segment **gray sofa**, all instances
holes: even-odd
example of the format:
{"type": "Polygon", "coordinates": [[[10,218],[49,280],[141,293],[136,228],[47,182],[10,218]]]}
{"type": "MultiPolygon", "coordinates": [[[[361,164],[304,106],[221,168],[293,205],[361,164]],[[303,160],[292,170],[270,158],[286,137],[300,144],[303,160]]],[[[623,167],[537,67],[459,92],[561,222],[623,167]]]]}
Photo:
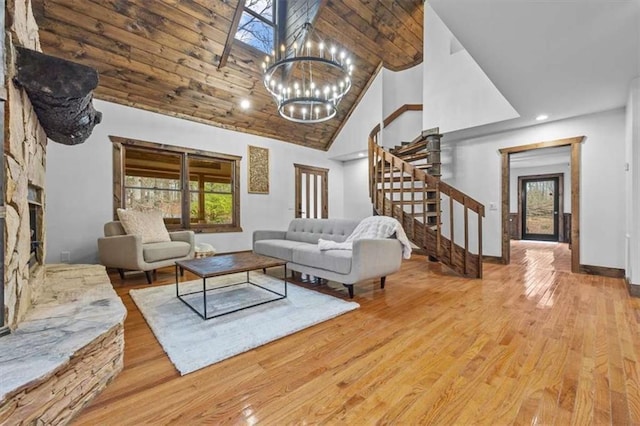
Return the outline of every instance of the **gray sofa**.
{"type": "Polygon", "coordinates": [[[253,249],[255,253],[286,260],[288,269],[341,283],[348,289],[349,297],[353,298],[353,285],[360,281],[375,278],[381,278],[381,288],[384,288],[386,276],[399,270],[402,262],[402,244],[394,238],[382,239],[363,239],[354,241],[352,250],[332,250],[320,251],[317,244],[320,238],[343,243],[360,222],[346,219],[293,219],[287,231],[271,231],[263,230],[255,231],[253,235],[253,249]]]}

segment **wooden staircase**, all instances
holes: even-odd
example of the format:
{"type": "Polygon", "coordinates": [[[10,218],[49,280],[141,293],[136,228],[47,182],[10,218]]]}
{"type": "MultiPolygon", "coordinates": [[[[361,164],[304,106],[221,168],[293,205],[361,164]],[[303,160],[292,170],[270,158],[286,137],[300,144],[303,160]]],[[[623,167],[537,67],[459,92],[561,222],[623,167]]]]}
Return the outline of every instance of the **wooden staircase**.
{"type": "MultiPolygon", "coordinates": [[[[435,261],[436,259],[463,276],[471,278],[482,278],[482,219],[484,215],[484,206],[469,196],[440,180],[441,171],[440,148],[440,135],[431,131],[425,131],[412,141],[404,143],[388,151],[377,144],[381,128],[379,124],[369,134],[369,162],[370,194],[374,208],[377,214],[394,217],[401,223],[409,239],[435,261]],[[477,246],[474,251],[470,246],[471,238],[477,239],[477,246]]],[[[396,118],[401,115],[396,112],[389,116],[396,118]]],[[[389,121],[385,120],[384,125],[388,125],[389,121]]]]}

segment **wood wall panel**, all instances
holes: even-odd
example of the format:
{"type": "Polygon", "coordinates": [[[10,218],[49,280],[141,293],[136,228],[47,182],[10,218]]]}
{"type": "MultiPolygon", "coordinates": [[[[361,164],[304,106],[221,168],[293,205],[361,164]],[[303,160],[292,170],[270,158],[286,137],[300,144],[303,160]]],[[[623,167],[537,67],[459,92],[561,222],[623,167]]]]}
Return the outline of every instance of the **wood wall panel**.
{"type": "MultiPolygon", "coordinates": [[[[423,5],[422,1],[375,1],[371,2],[322,0],[315,21],[316,33],[328,43],[335,43],[349,50],[356,67],[352,80],[352,89],[342,101],[336,118],[327,122],[313,125],[292,123],[279,117],[274,103],[262,84],[260,64],[263,60],[263,54],[240,43],[234,43],[225,67],[217,69],[238,1],[174,0],[33,0],[34,13],[40,29],[43,52],[94,67],[100,74],[100,83],[94,94],[97,98],[230,129],[273,138],[321,150],[327,150],[381,62],[391,70],[402,70],[422,61],[422,27],[423,5]],[[251,101],[253,107],[245,112],[238,104],[245,98],[251,101]]],[[[293,14],[304,21],[299,2],[288,1],[294,8],[293,14]]]]}

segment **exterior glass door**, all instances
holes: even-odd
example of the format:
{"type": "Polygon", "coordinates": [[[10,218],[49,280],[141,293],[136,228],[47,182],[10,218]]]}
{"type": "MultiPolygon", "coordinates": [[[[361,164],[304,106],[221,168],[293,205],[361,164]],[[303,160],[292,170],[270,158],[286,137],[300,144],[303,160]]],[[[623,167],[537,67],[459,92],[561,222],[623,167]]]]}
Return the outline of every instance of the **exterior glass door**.
{"type": "Polygon", "coordinates": [[[328,169],[324,169],[315,167],[294,164],[295,168],[295,218],[328,218],[328,169]]]}
{"type": "Polygon", "coordinates": [[[552,178],[522,179],[522,238],[528,240],[559,241],[558,211],[559,204],[558,177],[552,178]]]}

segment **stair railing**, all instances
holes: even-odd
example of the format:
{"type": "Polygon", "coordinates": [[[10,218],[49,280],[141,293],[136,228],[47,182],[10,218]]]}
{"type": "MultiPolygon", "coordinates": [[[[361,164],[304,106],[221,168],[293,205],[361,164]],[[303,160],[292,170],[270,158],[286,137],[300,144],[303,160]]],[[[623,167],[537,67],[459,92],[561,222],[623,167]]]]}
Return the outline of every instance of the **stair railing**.
{"type": "MultiPolygon", "coordinates": [[[[436,258],[463,276],[482,278],[482,219],[485,214],[484,205],[448,184],[383,149],[378,143],[382,128],[379,123],[369,134],[369,190],[373,205],[378,214],[390,216],[399,220],[411,241],[425,250],[428,255],[436,258]],[[463,206],[464,247],[457,245],[455,239],[456,222],[454,216],[455,202],[463,206]],[[477,233],[478,241],[477,254],[471,253],[469,245],[469,210],[477,214],[477,233]],[[448,237],[443,235],[441,203],[443,195],[448,197],[448,237]],[[408,213],[404,208],[405,204],[411,205],[408,213]],[[416,213],[416,206],[421,206],[421,212],[416,213]],[[434,223],[428,223],[430,218],[435,217],[434,223]]],[[[387,126],[404,112],[422,110],[405,105],[393,113],[383,121],[383,127],[387,126]]]]}

